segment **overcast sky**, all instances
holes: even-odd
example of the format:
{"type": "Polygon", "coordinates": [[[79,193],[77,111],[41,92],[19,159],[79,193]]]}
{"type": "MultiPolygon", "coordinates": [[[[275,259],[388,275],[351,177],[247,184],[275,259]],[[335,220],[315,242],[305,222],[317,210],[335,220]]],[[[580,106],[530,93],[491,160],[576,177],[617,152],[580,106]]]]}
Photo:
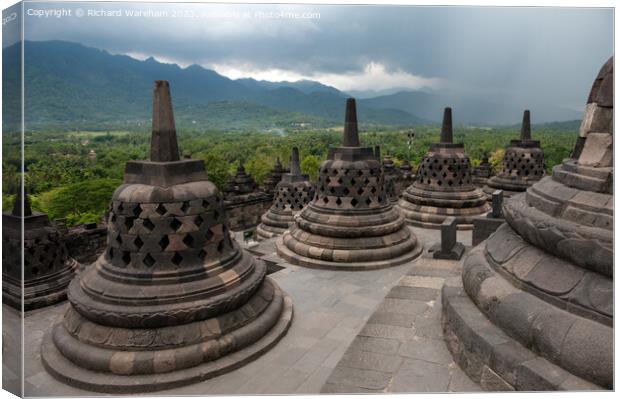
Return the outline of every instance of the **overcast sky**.
{"type": "MultiPolygon", "coordinates": [[[[152,56],[161,61],[183,65],[198,64],[232,78],[247,77],[277,81],[283,80],[312,79],[345,90],[383,90],[395,87],[412,89],[425,88],[472,93],[493,100],[509,96],[514,99],[548,101],[560,106],[582,111],[586,95],[598,70],[613,51],[613,14],[611,9],[362,6],[153,4],[67,3],[63,7],[72,10],[72,16],[26,16],[25,33],[28,40],[68,40],[141,59],[152,56]],[[122,17],[88,16],[102,10],[127,12],[166,12],[165,16],[122,17]],[[80,17],[75,16],[78,7],[85,13],[80,17]]],[[[26,3],[25,10],[41,14],[40,10],[61,9],[64,4],[26,3]]]]}

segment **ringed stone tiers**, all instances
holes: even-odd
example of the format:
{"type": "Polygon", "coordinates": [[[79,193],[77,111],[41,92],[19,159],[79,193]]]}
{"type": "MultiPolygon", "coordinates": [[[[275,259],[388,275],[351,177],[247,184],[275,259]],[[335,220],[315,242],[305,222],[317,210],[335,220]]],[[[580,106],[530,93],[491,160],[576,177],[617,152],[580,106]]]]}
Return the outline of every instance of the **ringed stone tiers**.
{"type": "Polygon", "coordinates": [[[243,163],[243,161],[240,161],[237,170],[236,174],[229,179],[225,185],[223,189],[224,193],[227,198],[235,196],[242,195],[254,192],[258,189],[258,185],[251,175],[248,175],[245,170],[243,163]]]}
{"type": "Polygon", "coordinates": [[[2,290],[3,302],[20,311],[22,304],[22,291],[24,311],[44,307],[66,299],[67,287],[77,271],[78,264],[69,254],[60,232],[52,226],[47,215],[39,212],[32,212],[27,195],[22,199],[21,190],[16,196],[12,213],[3,215],[2,290]],[[22,278],[22,243],[23,241],[23,281],[22,278]],[[22,242],[22,220],[24,237],[22,242]]]}
{"type": "Polygon", "coordinates": [[[504,191],[504,196],[509,197],[515,193],[524,191],[535,182],[539,180],[544,176],[545,170],[544,155],[543,151],[540,147],[540,141],[531,140],[530,115],[530,110],[524,110],[520,140],[511,140],[511,144],[505,151],[502,164],[502,168],[499,173],[488,180],[487,184],[483,189],[489,200],[494,190],[500,189],[504,191]]]}
{"type": "Polygon", "coordinates": [[[455,217],[460,229],[471,229],[473,217],[489,212],[490,207],[482,190],[474,186],[471,179],[469,158],[464,151],[463,143],[453,144],[452,121],[451,108],[445,108],[440,143],[431,144],[429,150],[420,162],[414,183],[404,191],[398,206],[408,222],[413,225],[429,228],[439,228],[444,219],[451,216],[455,217]]]}
{"type": "Polygon", "coordinates": [[[416,238],[405,225],[403,217],[393,208],[387,195],[381,165],[370,147],[361,147],[358,135],[355,100],[347,99],[343,146],[330,149],[327,160],[320,166],[314,199],[295,217],[295,223],[276,243],[277,251],[280,256],[292,263],[308,267],[347,270],[361,270],[388,267],[404,263],[419,255],[421,247],[416,238]]]}
{"type": "MultiPolygon", "coordinates": [[[[550,390],[613,389],[613,158],[612,121],[600,120],[600,124],[585,127],[582,151],[573,152],[578,155],[554,167],[552,174],[533,184],[526,192],[513,196],[504,202],[503,212],[507,221],[490,238],[474,248],[464,260],[462,277],[442,287],[443,323],[446,340],[455,360],[474,381],[479,381],[484,389],[550,390]]],[[[600,104],[612,110],[613,65],[611,59],[603,68],[591,91],[586,113],[600,104]]],[[[605,112],[610,119],[614,112],[605,112]]]]}
{"type": "Polygon", "coordinates": [[[285,334],[292,319],[292,301],[266,274],[265,264],[240,248],[231,238],[225,223],[225,214],[221,196],[214,184],[208,180],[202,160],[179,159],[168,82],[157,81],[154,88],[153,109],[153,126],[150,161],[131,161],[126,164],[124,182],[114,193],[108,226],[108,247],[92,266],[83,272],[70,284],[68,295],[71,306],[44,336],[41,353],[43,363],[49,373],[63,382],[83,389],[111,393],[143,392],[175,387],[213,377],[248,363],[269,349],[285,334]]]}
{"type": "Polygon", "coordinates": [[[296,214],[314,198],[315,192],[314,186],[309,180],[308,175],[301,173],[298,148],[293,146],[291,158],[291,171],[283,175],[281,181],[277,184],[274,202],[270,209],[261,217],[261,223],[257,228],[257,234],[263,238],[269,238],[284,233],[293,222],[293,216],[296,214]]]}

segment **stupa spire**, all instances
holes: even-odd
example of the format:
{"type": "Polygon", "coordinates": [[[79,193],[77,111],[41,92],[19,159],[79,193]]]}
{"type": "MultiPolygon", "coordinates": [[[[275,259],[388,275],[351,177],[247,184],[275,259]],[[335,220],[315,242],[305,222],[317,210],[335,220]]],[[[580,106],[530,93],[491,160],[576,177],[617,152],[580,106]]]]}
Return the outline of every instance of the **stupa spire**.
{"type": "Polygon", "coordinates": [[[290,174],[293,175],[300,175],[301,173],[298,147],[293,147],[292,150],[290,166],[290,174]]]}
{"type": "Polygon", "coordinates": [[[521,141],[527,141],[531,140],[531,133],[530,116],[530,112],[529,110],[525,110],[523,114],[522,124],[521,129],[521,141]]]}
{"type": "Polygon", "coordinates": [[[453,143],[452,117],[452,111],[450,107],[446,107],[444,110],[443,120],[440,138],[440,143],[453,143]]]}
{"type": "Polygon", "coordinates": [[[345,147],[359,147],[360,145],[358,131],[357,119],[356,112],[356,104],[354,98],[348,98],[346,104],[346,109],[344,130],[343,145],[345,147]]]}
{"type": "Polygon", "coordinates": [[[153,95],[152,128],[151,149],[150,160],[154,162],[164,162],[179,161],[179,154],[171,99],[169,85],[168,81],[158,80],[154,83],[153,95]]]}
{"type": "Polygon", "coordinates": [[[22,208],[23,210],[23,216],[31,216],[32,212],[28,196],[25,192],[22,198],[22,192],[21,187],[17,192],[15,197],[12,215],[20,217],[22,216],[22,208]]]}

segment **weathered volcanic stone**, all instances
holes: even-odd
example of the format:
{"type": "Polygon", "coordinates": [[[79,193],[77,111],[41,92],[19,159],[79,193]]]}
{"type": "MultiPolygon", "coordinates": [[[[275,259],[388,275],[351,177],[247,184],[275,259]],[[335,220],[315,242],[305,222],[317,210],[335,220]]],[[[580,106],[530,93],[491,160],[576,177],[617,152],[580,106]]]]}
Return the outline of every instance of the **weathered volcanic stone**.
{"type": "Polygon", "coordinates": [[[409,224],[430,228],[439,228],[445,218],[454,216],[460,229],[471,229],[473,217],[489,212],[490,207],[486,202],[486,198],[483,192],[472,183],[469,157],[465,154],[462,142],[458,144],[453,143],[451,108],[445,108],[440,142],[431,145],[428,151],[421,161],[416,174],[416,181],[405,191],[397,205],[409,224]]]}
{"type": "Polygon", "coordinates": [[[286,173],[278,157],[276,161],[273,168],[264,180],[262,190],[268,194],[275,195],[276,191],[276,186],[281,180],[284,173],[286,173]]]}
{"type": "Polygon", "coordinates": [[[487,184],[489,178],[492,177],[492,169],[487,156],[483,156],[481,163],[477,166],[472,169],[472,180],[475,185],[482,188],[487,184]]]}
{"type": "Polygon", "coordinates": [[[297,147],[293,147],[291,159],[291,172],[283,175],[281,180],[276,187],[276,195],[273,204],[269,210],[261,216],[261,223],[257,229],[257,234],[263,238],[269,238],[277,235],[281,235],[293,222],[293,217],[314,198],[315,192],[314,186],[309,180],[308,175],[302,174],[299,164],[299,153],[297,147]]]}
{"type": "Polygon", "coordinates": [[[223,189],[224,194],[227,199],[231,197],[242,195],[254,192],[258,190],[258,185],[251,175],[247,174],[244,167],[243,162],[244,161],[240,161],[237,170],[236,174],[229,179],[225,185],[223,189]]]}
{"type": "Polygon", "coordinates": [[[415,175],[413,172],[411,164],[408,160],[403,160],[399,168],[399,174],[398,178],[396,182],[396,191],[400,197],[403,191],[413,183],[415,179],[415,175]]]}
{"type": "Polygon", "coordinates": [[[520,140],[512,140],[510,145],[505,151],[502,166],[502,170],[495,176],[489,179],[486,186],[483,189],[489,201],[493,192],[498,189],[503,190],[505,197],[509,197],[515,193],[524,191],[535,182],[539,180],[544,176],[545,172],[544,152],[540,147],[540,142],[531,139],[530,115],[530,110],[524,110],[520,140]]]}
{"type": "Polygon", "coordinates": [[[390,201],[395,205],[398,201],[400,193],[397,190],[397,182],[399,178],[399,173],[395,166],[394,162],[390,156],[386,155],[382,161],[382,165],[386,190],[390,201]]]}
{"type": "Polygon", "coordinates": [[[381,165],[370,147],[360,147],[354,99],[347,99],[343,146],[330,149],[327,160],[321,165],[314,198],[295,218],[295,224],[276,242],[278,254],[292,263],[307,267],[358,270],[388,267],[403,263],[417,256],[422,251],[416,238],[405,225],[403,218],[392,206],[387,195],[381,165]]]}
{"type": "Polygon", "coordinates": [[[43,364],[49,373],[63,382],[87,390],[112,393],[128,393],[160,390],[207,379],[247,363],[273,346],[285,333],[292,319],[292,302],[266,274],[266,265],[243,250],[231,239],[225,219],[222,197],[213,183],[208,181],[203,162],[199,160],[161,160],[175,158],[167,146],[174,141],[174,120],[167,81],[156,81],[154,91],[153,136],[150,161],[129,161],[126,166],[124,183],[114,192],[108,224],[108,247],[92,266],[83,272],[70,284],[68,294],[70,307],[45,335],[41,350],[43,364]]]}
{"type": "Polygon", "coordinates": [[[12,213],[3,213],[2,292],[3,302],[21,311],[22,307],[22,292],[24,310],[29,310],[44,307],[58,302],[66,298],[67,287],[75,274],[78,264],[68,253],[63,237],[57,229],[51,224],[47,215],[39,212],[32,212],[27,195],[22,199],[21,190],[16,196],[12,213]],[[23,247],[23,279],[22,276],[22,243],[23,247]],[[23,242],[22,239],[22,220],[23,222],[23,242]]]}
{"type": "MultiPolygon", "coordinates": [[[[497,231],[468,254],[463,261],[462,287],[443,287],[444,329],[456,362],[477,382],[481,376],[469,366],[474,362],[500,376],[511,388],[519,390],[578,390],[613,389],[613,198],[611,186],[613,167],[605,162],[591,163],[591,159],[606,159],[609,155],[612,131],[596,132],[585,129],[585,142],[577,140],[572,158],[553,168],[553,174],[535,183],[523,193],[515,195],[504,202],[503,211],[506,221],[497,231]],[[516,349],[511,356],[499,355],[500,347],[508,344],[516,349]],[[491,341],[492,334],[501,333],[504,343],[491,341]]],[[[593,86],[588,101],[590,106],[613,79],[613,57],[603,67],[593,86]]],[[[613,105],[604,99],[605,106],[613,111],[613,105]]]]}

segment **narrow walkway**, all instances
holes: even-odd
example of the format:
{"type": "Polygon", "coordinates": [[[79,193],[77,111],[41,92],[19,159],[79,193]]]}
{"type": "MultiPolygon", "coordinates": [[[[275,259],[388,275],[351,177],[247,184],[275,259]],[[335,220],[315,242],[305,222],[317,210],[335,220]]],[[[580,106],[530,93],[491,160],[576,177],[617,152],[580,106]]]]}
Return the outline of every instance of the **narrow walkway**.
{"type": "Polygon", "coordinates": [[[444,342],[441,324],[441,288],[446,278],[460,275],[459,262],[429,259],[426,252],[390,291],[347,350],[322,389],[321,393],[405,393],[428,392],[464,392],[481,391],[480,387],[469,379],[453,360],[444,342]]]}

